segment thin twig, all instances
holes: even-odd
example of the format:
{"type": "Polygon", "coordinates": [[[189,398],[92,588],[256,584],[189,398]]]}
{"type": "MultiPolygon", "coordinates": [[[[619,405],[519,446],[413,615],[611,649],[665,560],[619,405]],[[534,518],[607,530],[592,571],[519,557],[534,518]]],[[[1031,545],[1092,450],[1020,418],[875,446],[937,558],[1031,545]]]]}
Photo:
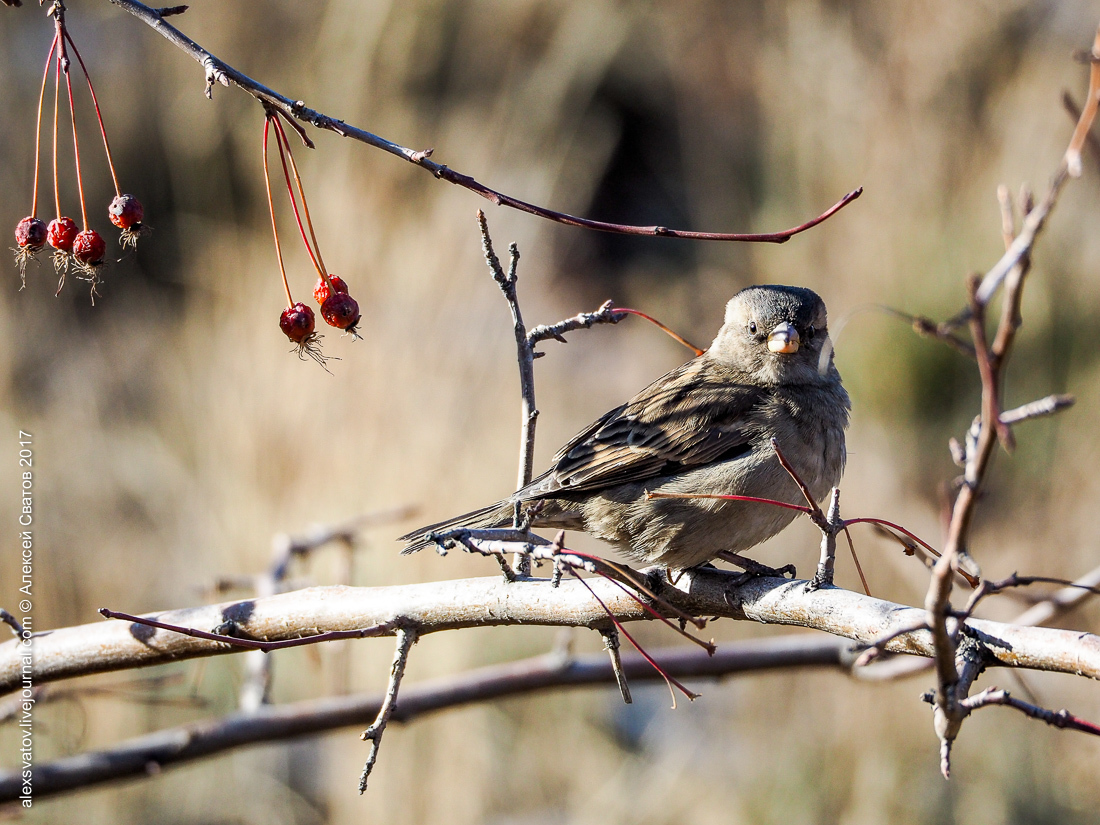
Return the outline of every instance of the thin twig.
{"type": "Polygon", "coordinates": [[[219,59],[164,20],[156,10],[135,0],[109,0],[155,29],[169,41],[203,66],[206,79],[206,93],[209,98],[214,82],[226,86],[235,85],[261,102],[277,109],[284,115],[382,150],[429,171],[437,178],[467,189],[499,206],[505,206],[562,224],[619,234],[721,241],[782,243],[826,220],[860,196],[862,187],[850,192],[822,214],[795,227],[774,233],[713,233],[671,229],[663,226],[635,226],[596,221],[566,214],[523,201],[487,187],[473,178],[430,160],[432,150],[412,150],[307,107],[302,100],[293,100],[259,83],[219,59]]]}
{"type": "Polygon", "coordinates": [[[618,630],[613,626],[602,628],[599,631],[604,640],[605,648],[607,649],[618,688],[625,704],[632,704],[632,698],[628,682],[624,671],[620,653],[620,642],[618,630]]]}
{"type": "Polygon", "coordinates": [[[0,608],[0,621],[9,626],[16,637],[21,637],[25,632],[21,623],[9,612],[6,609],[0,608]]]}
{"type": "Polygon", "coordinates": [[[985,707],[998,705],[1012,707],[1035,719],[1041,720],[1054,727],[1079,731],[1100,736],[1100,726],[1074,716],[1064,709],[1057,711],[1048,710],[1012,697],[1007,690],[991,687],[963,701],[962,705],[969,712],[985,707]]]}
{"type": "Polygon", "coordinates": [[[1100,105],[1100,26],[1098,26],[1091,53],[1089,86],[1087,96],[1079,119],[1064,158],[1064,164],[1071,176],[1080,177],[1082,173],[1081,150],[1091,129],[1100,105]]]}
{"type": "Polygon", "coordinates": [[[365,792],[369,778],[375,764],[384,732],[396,707],[398,693],[411,649],[418,639],[418,632],[413,628],[399,627],[396,634],[396,646],[386,693],[375,721],[359,737],[364,741],[370,740],[371,746],[359,780],[358,790],[361,795],[365,792]]]}
{"type": "MultiPolygon", "coordinates": [[[[1068,91],[1064,91],[1062,99],[1064,107],[1074,120],[1077,121],[1081,118],[1081,108],[1077,105],[1072,96],[1068,91]]],[[[1086,139],[1087,143],[1095,159],[1100,163],[1100,139],[1091,129],[1087,132],[1086,139]]]]}
{"type": "MultiPolygon", "coordinates": [[[[481,236],[484,255],[493,277],[507,301],[512,315],[520,379],[521,401],[521,423],[519,465],[516,490],[521,490],[529,484],[533,476],[533,458],[537,418],[539,414],[535,401],[534,373],[533,366],[534,356],[532,344],[523,321],[516,290],[519,250],[514,243],[509,246],[510,260],[508,274],[504,272],[493,246],[484,212],[478,209],[477,219],[481,236]]],[[[523,555],[516,555],[513,560],[512,566],[519,577],[531,576],[530,557],[523,555]]],[[[516,501],[514,526],[518,528],[522,519],[520,502],[516,501]]]]}
{"type": "MultiPolygon", "coordinates": [[[[625,313],[616,311],[612,300],[607,300],[594,312],[589,313],[581,312],[574,316],[551,325],[538,325],[527,332],[527,341],[532,348],[542,341],[551,338],[562,343],[569,343],[564,337],[565,333],[579,329],[589,329],[596,324],[616,324],[625,317],[625,313]]],[[[539,357],[542,353],[534,353],[534,357],[539,357]]]]}

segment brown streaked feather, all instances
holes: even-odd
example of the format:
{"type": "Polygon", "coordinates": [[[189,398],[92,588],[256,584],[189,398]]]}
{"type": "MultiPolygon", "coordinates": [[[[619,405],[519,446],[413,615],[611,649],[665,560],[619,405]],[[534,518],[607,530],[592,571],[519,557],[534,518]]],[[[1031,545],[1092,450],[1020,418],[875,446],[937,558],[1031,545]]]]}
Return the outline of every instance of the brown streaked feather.
{"type": "Polygon", "coordinates": [[[703,359],[696,359],[663,376],[628,402],[603,416],[575,437],[559,451],[550,470],[514,496],[522,500],[575,491],[590,491],[665,475],[707,464],[734,455],[748,448],[750,436],[747,417],[766,393],[761,388],[735,382],[728,369],[721,369],[703,359]]]}

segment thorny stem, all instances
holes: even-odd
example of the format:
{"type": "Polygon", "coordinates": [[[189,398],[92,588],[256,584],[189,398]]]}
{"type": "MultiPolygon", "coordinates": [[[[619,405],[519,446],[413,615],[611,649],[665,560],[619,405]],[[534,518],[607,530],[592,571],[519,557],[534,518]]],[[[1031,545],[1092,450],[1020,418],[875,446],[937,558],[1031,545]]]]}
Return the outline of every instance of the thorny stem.
{"type": "Polygon", "coordinates": [[[418,639],[418,633],[415,629],[400,627],[396,631],[397,641],[385,697],[375,720],[361,735],[362,741],[371,740],[371,747],[359,780],[359,793],[364,794],[368,780],[376,761],[383,735],[396,706],[397,696],[411,649],[418,639]]]}
{"type": "Polygon", "coordinates": [[[64,36],[77,58],[87,82],[96,113],[104,144],[108,164],[117,197],[122,195],[112,158],[103,120],[98,102],[90,76],[79,52],[73,40],[67,30],[63,30],[64,36]]]}
{"type": "Polygon", "coordinates": [[[265,177],[265,184],[271,219],[278,263],[284,287],[288,301],[288,307],[293,307],[294,303],[291,293],[282,256],[276,222],[268,166],[268,137],[270,122],[270,118],[265,119],[263,135],[263,162],[265,177]]]}
{"type": "Polygon", "coordinates": [[[57,35],[55,34],[46,62],[41,86],[37,112],[35,146],[35,161],[31,216],[36,217],[37,213],[40,152],[41,124],[45,89],[51,64],[57,47],[57,35]]]}
{"type": "Polygon", "coordinates": [[[331,282],[328,271],[324,263],[320,248],[312,222],[302,181],[298,171],[291,147],[279,117],[275,114],[274,123],[281,139],[281,145],[286,151],[299,193],[316,256],[317,263],[319,264],[320,274],[332,294],[336,294],[336,290],[331,282]]]}

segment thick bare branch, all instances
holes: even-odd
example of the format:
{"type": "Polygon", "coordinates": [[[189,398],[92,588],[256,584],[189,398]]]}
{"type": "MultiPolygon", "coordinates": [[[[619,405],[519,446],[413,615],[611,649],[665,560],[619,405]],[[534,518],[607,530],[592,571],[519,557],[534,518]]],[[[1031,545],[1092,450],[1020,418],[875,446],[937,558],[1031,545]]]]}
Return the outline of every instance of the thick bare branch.
{"type": "MultiPolygon", "coordinates": [[[[361,725],[376,717],[382,705],[383,694],[357,694],[262,707],[251,713],[236,713],[142,736],[102,750],[35,765],[35,799],[124,778],[144,778],[150,771],[199,759],[244,746],[361,725]]],[[[400,704],[393,711],[391,722],[409,722],[425,714],[479,702],[547,690],[610,684],[616,679],[606,655],[594,654],[575,657],[552,653],[403,687],[400,704]]],[[[650,652],[668,673],[680,677],[711,678],[778,668],[847,666],[849,642],[815,633],[729,643],[713,656],[692,648],[661,649],[650,652]]],[[[623,673],[636,682],[653,682],[663,678],[638,654],[622,655],[623,673]]],[[[22,785],[18,772],[0,773],[0,802],[18,798],[22,785]]]]}
{"type": "MultiPolygon", "coordinates": [[[[262,599],[238,601],[155,614],[159,620],[190,627],[213,628],[231,619],[240,631],[265,640],[292,639],[319,633],[388,625],[387,635],[393,635],[397,623],[419,628],[422,634],[478,626],[539,625],[599,628],[606,625],[607,613],[577,581],[564,581],[555,590],[548,579],[507,583],[493,577],[375,588],[315,587],[262,599]]],[[[734,586],[737,576],[717,570],[696,570],[660,588],[659,596],[678,608],[702,616],[716,616],[813,628],[868,644],[925,618],[924,611],[832,587],[808,592],[805,581],[762,577],[734,586]]],[[[34,636],[34,682],[38,684],[85,675],[234,652],[223,643],[114,621],[47,631],[34,636]]],[[[1100,638],[1090,634],[972,619],[967,624],[994,664],[1071,673],[1100,678],[1100,638]]],[[[622,623],[649,618],[649,612],[615,583],[597,577],[587,583],[622,623]]],[[[10,693],[21,684],[18,641],[0,644],[0,694],[10,693]]],[[[933,649],[931,635],[926,632],[906,635],[886,644],[886,651],[930,657],[933,649]]]]}

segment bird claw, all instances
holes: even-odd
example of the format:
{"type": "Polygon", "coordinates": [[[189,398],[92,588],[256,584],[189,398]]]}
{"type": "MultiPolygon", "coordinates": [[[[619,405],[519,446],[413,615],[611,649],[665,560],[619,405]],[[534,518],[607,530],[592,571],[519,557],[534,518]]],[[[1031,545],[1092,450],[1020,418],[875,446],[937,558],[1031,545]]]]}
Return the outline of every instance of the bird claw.
{"type": "Polygon", "coordinates": [[[788,564],[778,568],[773,568],[751,559],[732,552],[721,553],[719,558],[741,567],[745,572],[738,577],[734,586],[739,586],[757,577],[796,578],[797,572],[794,564],[788,564]]]}

